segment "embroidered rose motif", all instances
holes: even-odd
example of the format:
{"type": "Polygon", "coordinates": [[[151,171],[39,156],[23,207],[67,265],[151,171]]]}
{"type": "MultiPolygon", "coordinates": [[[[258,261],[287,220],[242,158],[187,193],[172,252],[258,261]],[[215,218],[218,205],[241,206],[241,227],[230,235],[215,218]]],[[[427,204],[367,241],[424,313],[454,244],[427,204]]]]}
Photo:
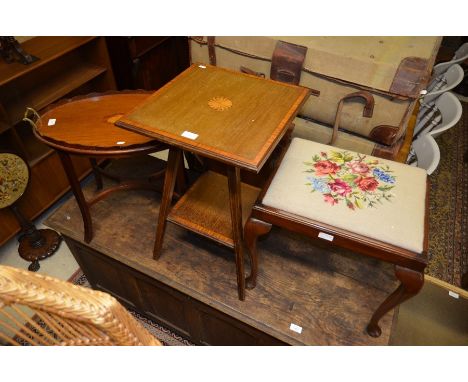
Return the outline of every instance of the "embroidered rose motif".
{"type": "Polygon", "coordinates": [[[365,178],[356,178],[355,182],[359,188],[363,191],[373,191],[377,188],[379,183],[378,182],[375,178],[371,177],[367,177],[365,178]]]}
{"type": "Polygon", "coordinates": [[[303,162],[308,168],[304,171],[309,174],[306,185],[311,187],[311,192],[320,192],[324,197],[323,201],[331,206],[343,203],[351,210],[361,209],[365,207],[375,207],[385,200],[390,202],[394,195],[390,191],[395,187],[396,179],[388,165],[382,163],[377,159],[367,159],[366,155],[352,154],[346,151],[331,151],[330,153],[322,152],[313,156],[311,162],[303,162]]]}
{"type": "Polygon", "coordinates": [[[337,179],[330,183],[329,182],[329,186],[332,191],[341,196],[346,196],[352,192],[352,188],[345,182],[339,179],[337,179]]]}
{"type": "Polygon", "coordinates": [[[368,165],[362,162],[354,161],[347,164],[347,165],[350,169],[352,173],[357,174],[367,174],[369,171],[370,170],[368,165]]]}
{"type": "Polygon", "coordinates": [[[338,171],[340,170],[340,166],[328,160],[323,160],[325,161],[321,161],[314,164],[315,170],[316,175],[320,176],[330,174],[334,174],[338,171]]]}

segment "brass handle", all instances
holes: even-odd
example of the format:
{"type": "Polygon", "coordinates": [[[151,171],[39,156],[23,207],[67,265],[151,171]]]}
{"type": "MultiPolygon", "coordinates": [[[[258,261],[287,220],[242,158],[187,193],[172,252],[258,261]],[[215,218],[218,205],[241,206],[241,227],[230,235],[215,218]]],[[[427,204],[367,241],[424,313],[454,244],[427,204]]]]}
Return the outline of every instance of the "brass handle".
{"type": "Polygon", "coordinates": [[[38,129],[37,128],[36,122],[40,120],[40,116],[35,109],[31,108],[32,107],[27,107],[23,118],[23,121],[28,122],[34,129],[38,129]],[[30,118],[31,114],[35,119],[35,121],[32,121],[34,120],[30,118]]]}

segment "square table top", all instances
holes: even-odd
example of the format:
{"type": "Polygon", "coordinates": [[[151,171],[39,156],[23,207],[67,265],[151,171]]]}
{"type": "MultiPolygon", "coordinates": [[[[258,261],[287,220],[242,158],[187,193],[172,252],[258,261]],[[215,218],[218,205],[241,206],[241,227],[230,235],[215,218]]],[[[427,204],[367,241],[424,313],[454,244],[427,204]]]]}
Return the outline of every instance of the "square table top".
{"type": "Polygon", "coordinates": [[[171,145],[242,168],[258,172],[284,134],[309,94],[309,89],[302,87],[262,78],[208,65],[194,64],[116,122],[117,126],[152,137],[171,145]]]}

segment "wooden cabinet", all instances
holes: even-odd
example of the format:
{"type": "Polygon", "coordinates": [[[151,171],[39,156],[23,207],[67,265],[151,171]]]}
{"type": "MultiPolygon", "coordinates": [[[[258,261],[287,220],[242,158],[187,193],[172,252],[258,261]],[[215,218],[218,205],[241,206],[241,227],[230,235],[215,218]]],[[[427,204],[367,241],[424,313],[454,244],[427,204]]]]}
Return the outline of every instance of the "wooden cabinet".
{"type": "MultiPolygon", "coordinates": [[[[15,152],[27,160],[31,168],[31,181],[25,194],[19,202],[19,207],[28,218],[33,219],[54,203],[69,190],[69,185],[59,160],[53,150],[39,142],[34,136],[30,126],[21,121],[27,106],[39,111],[61,98],[96,91],[103,91],[115,89],[115,82],[107,51],[105,39],[101,37],[36,37],[21,44],[28,53],[40,58],[35,63],[28,65],[17,63],[10,64],[0,61],[0,150],[15,152]]],[[[0,246],[21,229],[12,214],[3,209],[0,213],[0,246]]],[[[90,166],[86,158],[73,158],[77,172],[81,178],[89,173],[90,166]]]]}
{"type": "Polygon", "coordinates": [[[137,37],[107,37],[106,39],[118,88],[121,90],[128,89],[145,89],[150,90],[159,88],[169,81],[189,66],[188,40],[186,37],[148,36],[141,36],[137,37]]]}

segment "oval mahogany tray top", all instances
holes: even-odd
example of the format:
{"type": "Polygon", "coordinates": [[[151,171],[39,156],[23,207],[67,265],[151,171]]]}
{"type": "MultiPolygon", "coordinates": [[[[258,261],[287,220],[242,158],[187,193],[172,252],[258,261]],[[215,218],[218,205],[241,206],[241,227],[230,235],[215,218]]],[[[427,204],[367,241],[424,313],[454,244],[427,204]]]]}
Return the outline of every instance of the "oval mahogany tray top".
{"type": "Polygon", "coordinates": [[[139,91],[127,91],[125,92],[115,92],[100,94],[93,94],[60,101],[46,109],[37,123],[35,133],[38,138],[47,144],[61,150],[70,151],[76,153],[89,153],[128,152],[150,150],[154,147],[159,147],[161,143],[151,138],[115,126],[113,123],[148,98],[152,93],[139,91]]]}

